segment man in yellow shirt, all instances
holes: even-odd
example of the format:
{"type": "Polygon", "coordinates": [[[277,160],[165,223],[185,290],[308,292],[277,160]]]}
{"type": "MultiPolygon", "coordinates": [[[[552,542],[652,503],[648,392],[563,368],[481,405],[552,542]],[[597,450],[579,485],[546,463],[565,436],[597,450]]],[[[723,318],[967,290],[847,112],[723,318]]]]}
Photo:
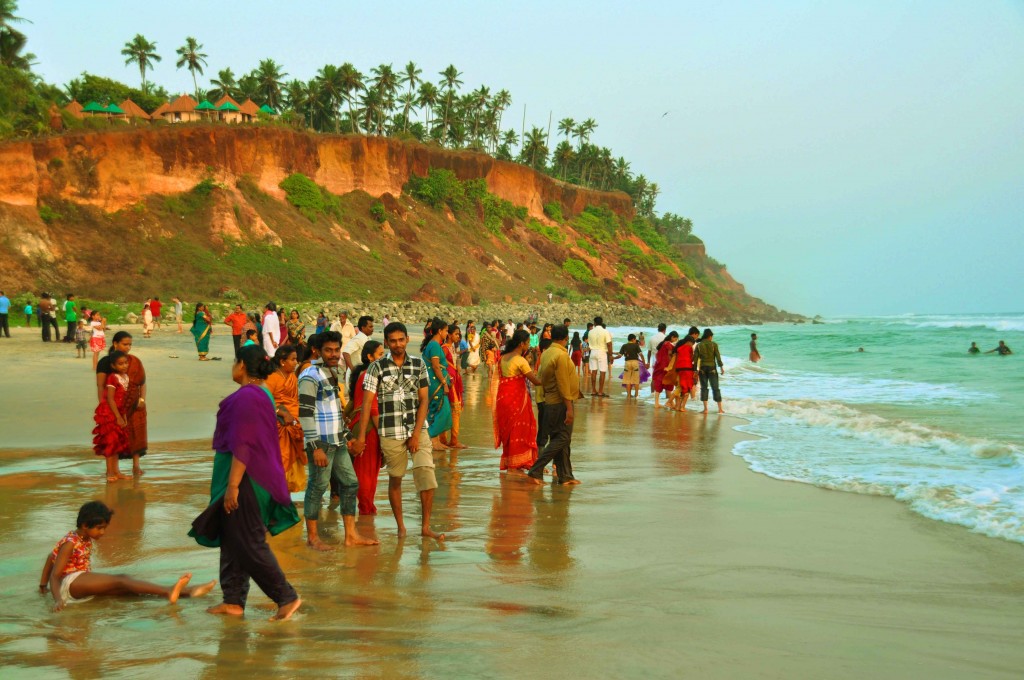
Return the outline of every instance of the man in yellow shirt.
{"type": "Polygon", "coordinates": [[[544,412],[542,429],[550,439],[528,474],[535,483],[542,484],[544,468],[553,460],[556,466],[559,484],[572,485],[581,483],[573,476],[570,454],[574,417],[574,402],[580,398],[579,383],[575,368],[567,351],[568,339],[568,328],[563,325],[554,325],[551,330],[552,345],[542,354],[539,372],[544,392],[544,412]]]}

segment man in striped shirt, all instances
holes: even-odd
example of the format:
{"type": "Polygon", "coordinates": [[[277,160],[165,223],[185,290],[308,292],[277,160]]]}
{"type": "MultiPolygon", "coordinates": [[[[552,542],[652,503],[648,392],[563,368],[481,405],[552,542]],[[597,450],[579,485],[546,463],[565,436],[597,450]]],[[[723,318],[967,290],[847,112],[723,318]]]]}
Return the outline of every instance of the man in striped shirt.
{"type": "Polygon", "coordinates": [[[341,399],[341,388],[338,379],[338,367],[341,356],[341,335],[333,330],[320,334],[320,361],[303,371],[298,380],[299,404],[299,419],[303,429],[308,465],[308,481],[304,501],[304,512],[307,530],[307,544],[316,550],[325,551],[332,549],[319,539],[318,521],[324,495],[332,478],[337,481],[340,492],[340,510],[343,518],[346,546],[378,544],[377,540],[361,537],[355,526],[356,502],[358,483],[348,451],[352,437],[343,417],[341,399]]]}

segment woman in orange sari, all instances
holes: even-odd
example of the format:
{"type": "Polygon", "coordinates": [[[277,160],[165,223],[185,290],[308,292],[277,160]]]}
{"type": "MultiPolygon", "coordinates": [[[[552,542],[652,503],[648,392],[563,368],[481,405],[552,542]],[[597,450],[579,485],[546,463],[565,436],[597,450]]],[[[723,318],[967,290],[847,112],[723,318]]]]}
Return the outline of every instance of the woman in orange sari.
{"type": "Polygon", "coordinates": [[[495,448],[502,447],[500,470],[527,470],[537,461],[537,423],[527,382],[540,386],[540,380],[523,356],[529,349],[530,336],[528,330],[515,331],[505,347],[498,364],[499,381],[494,410],[494,428],[495,448]]]}
{"type": "Polygon", "coordinates": [[[305,490],[307,458],[304,447],[303,431],[298,419],[298,400],[296,368],[297,364],[297,351],[296,346],[285,344],[277,348],[273,360],[276,370],[266,380],[266,386],[273,398],[276,410],[279,442],[283,467],[289,493],[305,490]]]}
{"type": "Polygon", "coordinates": [[[378,433],[379,413],[376,395],[372,394],[364,402],[363,373],[370,364],[384,356],[384,349],[380,342],[369,340],[364,345],[361,351],[361,363],[353,368],[349,380],[351,410],[345,410],[348,415],[348,426],[354,433],[361,418],[362,407],[366,406],[371,409],[371,426],[366,435],[366,443],[362,454],[352,456],[352,462],[359,486],[357,494],[358,510],[360,515],[377,515],[377,510],[374,503],[380,470],[384,461],[378,433]]]}

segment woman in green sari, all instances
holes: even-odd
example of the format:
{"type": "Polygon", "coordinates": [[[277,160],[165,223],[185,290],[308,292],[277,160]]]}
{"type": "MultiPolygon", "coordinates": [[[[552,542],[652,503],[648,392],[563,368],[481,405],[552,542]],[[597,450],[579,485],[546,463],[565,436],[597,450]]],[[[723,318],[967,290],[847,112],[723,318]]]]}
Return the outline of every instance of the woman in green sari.
{"type": "Polygon", "coordinates": [[[433,442],[433,450],[446,450],[439,437],[452,428],[452,414],[448,394],[450,390],[448,364],[442,346],[446,339],[448,327],[447,323],[438,318],[433,318],[425,329],[425,338],[421,348],[422,358],[426,364],[429,381],[428,394],[429,406],[427,416],[429,434],[433,442]]]}
{"type": "Polygon", "coordinates": [[[300,519],[290,496],[281,459],[274,401],[264,381],[275,369],[262,347],[253,345],[240,348],[231,376],[241,387],[220,403],[212,446],[215,452],[209,506],[193,523],[189,533],[200,545],[220,548],[220,576],[224,602],[210,609],[210,613],[238,616],[244,615],[250,579],[279,607],[272,620],[288,619],[299,607],[302,602],[287,580],[267,542],[265,534],[276,535],[297,524],[300,519]]]}
{"type": "Polygon", "coordinates": [[[197,303],[195,309],[194,319],[191,329],[191,333],[194,337],[200,362],[209,360],[208,356],[210,340],[212,332],[212,319],[206,305],[202,303],[197,303]]]}

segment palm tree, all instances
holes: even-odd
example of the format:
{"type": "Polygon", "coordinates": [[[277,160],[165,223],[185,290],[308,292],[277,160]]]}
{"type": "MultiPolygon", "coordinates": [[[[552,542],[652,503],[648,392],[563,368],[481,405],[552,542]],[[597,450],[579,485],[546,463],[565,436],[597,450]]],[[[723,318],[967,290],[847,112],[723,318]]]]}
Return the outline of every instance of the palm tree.
{"type": "Polygon", "coordinates": [[[566,169],[573,159],[575,155],[570,142],[565,140],[559,143],[555,149],[553,161],[561,168],[560,175],[560,179],[565,179],[565,173],[566,169]]]}
{"type": "Polygon", "coordinates": [[[203,75],[203,67],[207,65],[206,54],[199,51],[204,47],[193,37],[187,37],[185,45],[179,47],[176,51],[179,58],[176,63],[176,69],[187,67],[193,77],[196,100],[200,100],[196,76],[196,72],[203,75]]]}
{"type": "MultiPolygon", "coordinates": [[[[419,84],[423,82],[421,78],[422,70],[418,68],[414,62],[410,61],[405,67],[404,71],[400,78],[400,82],[408,86],[407,94],[409,99],[415,101],[414,94],[414,90],[419,84]]],[[[408,106],[404,111],[405,125],[404,131],[408,132],[408,106]]]]}
{"type": "Polygon", "coordinates": [[[474,117],[473,140],[479,140],[478,131],[480,114],[487,106],[490,96],[490,90],[485,86],[481,85],[479,89],[472,92],[470,96],[471,98],[471,106],[474,113],[474,117]]]}
{"type": "Polygon", "coordinates": [[[378,88],[372,87],[365,91],[361,98],[360,103],[363,109],[363,115],[367,133],[376,126],[376,134],[380,135],[383,115],[384,98],[378,88]]]}
{"type": "Polygon", "coordinates": [[[539,127],[534,126],[527,134],[525,138],[521,157],[530,159],[530,166],[536,169],[538,165],[538,160],[542,166],[545,161],[548,154],[548,148],[546,144],[547,135],[544,129],[539,127]]]}
{"type": "Polygon", "coordinates": [[[148,41],[143,35],[137,34],[131,41],[127,42],[121,52],[121,56],[126,56],[125,65],[134,63],[138,65],[140,71],[143,92],[147,92],[146,71],[151,69],[154,63],[163,60],[156,52],[156,43],[148,41]]]}
{"type": "Polygon", "coordinates": [[[402,105],[403,132],[408,134],[409,122],[409,110],[415,105],[416,101],[415,95],[409,92],[405,92],[399,96],[398,102],[402,105]]]}
{"type": "Polygon", "coordinates": [[[21,54],[27,42],[26,36],[12,27],[11,24],[18,23],[32,23],[27,20],[14,14],[18,9],[16,0],[0,0],[0,63],[9,67],[28,71],[36,56],[30,53],[21,54]]]}
{"type": "Polygon", "coordinates": [[[583,140],[588,143],[591,135],[598,126],[595,120],[591,118],[588,118],[580,124],[583,132],[583,140]]]}
{"type": "MultiPolygon", "coordinates": [[[[379,92],[381,96],[381,110],[379,115],[382,119],[388,117],[391,111],[394,107],[395,97],[399,83],[399,76],[394,71],[391,64],[383,64],[370,70],[374,76],[373,85],[379,92]]],[[[378,133],[382,132],[383,128],[383,120],[378,120],[378,133]]]]}
{"type": "Polygon", "coordinates": [[[236,91],[240,98],[248,98],[259,104],[267,104],[261,92],[260,83],[255,70],[239,78],[236,87],[236,91]]]}
{"type": "Polygon", "coordinates": [[[425,81],[420,84],[417,102],[420,107],[426,110],[426,128],[429,136],[431,126],[432,114],[434,107],[439,103],[439,91],[435,85],[429,81],[425,81]]]}
{"type": "Polygon", "coordinates": [[[570,118],[565,118],[559,121],[557,129],[559,133],[565,135],[568,142],[570,135],[574,133],[576,126],[574,119],[570,118]]]}
{"type": "Polygon", "coordinates": [[[458,78],[463,74],[457,70],[455,66],[450,64],[445,70],[440,73],[443,79],[441,83],[441,87],[446,89],[445,108],[444,112],[443,125],[444,130],[447,130],[452,97],[454,92],[457,87],[464,83],[458,78]]]}
{"type": "Polygon", "coordinates": [[[257,80],[259,91],[268,106],[276,110],[280,109],[282,99],[281,92],[282,79],[287,75],[272,58],[261,60],[254,74],[257,80]]]}
{"type": "Polygon", "coordinates": [[[239,89],[235,77],[231,68],[227,68],[218,72],[217,78],[209,80],[213,87],[208,93],[208,97],[214,101],[224,96],[228,96],[235,98],[239,98],[239,89]]]}
{"type": "Polygon", "coordinates": [[[319,89],[324,99],[325,110],[329,110],[334,121],[334,131],[338,134],[340,121],[338,111],[345,97],[342,81],[341,70],[336,66],[327,64],[318,71],[316,79],[319,84],[319,89]]]}
{"type": "Polygon", "coordinates": [[[497,111],[497,116],[496,129],[500,131],[501,127],[503,112],[512,104],[512,98],[510,93],[507,89],[502,89],[493,98],[492,103],[497,111]]]}
{"type": "Polygon", "coordinates": [[[356,134],[361,134],[358,117],[353,106],[357,93],[365,88],[363,74],[359,71],[350,63],[346,62],[339,68],[339,85],[348,103],[349,113],[349,119],[356,134]]]}

